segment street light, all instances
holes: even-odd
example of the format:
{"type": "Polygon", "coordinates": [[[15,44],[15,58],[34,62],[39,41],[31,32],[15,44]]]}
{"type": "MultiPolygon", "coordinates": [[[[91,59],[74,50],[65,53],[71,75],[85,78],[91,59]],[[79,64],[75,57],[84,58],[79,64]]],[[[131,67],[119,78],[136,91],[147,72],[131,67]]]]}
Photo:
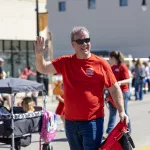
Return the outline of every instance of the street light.
{"type": "Polygon", "coordinates": [[[147,10],[147,7],[146,0],[142,0],[142,10],[145,11],[147,10]]]}

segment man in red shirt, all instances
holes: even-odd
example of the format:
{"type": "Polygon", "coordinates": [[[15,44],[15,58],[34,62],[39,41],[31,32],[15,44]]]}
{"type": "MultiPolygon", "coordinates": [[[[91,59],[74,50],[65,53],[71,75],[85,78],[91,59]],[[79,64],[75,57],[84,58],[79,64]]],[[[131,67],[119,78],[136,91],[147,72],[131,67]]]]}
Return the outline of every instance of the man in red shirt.
{"type": "Polygon", "coordinates": [[[129,120],[124,110],[123,98],[121,90],[109,65],[104,59],[99,57],[95,55],[90,52],[91,46],[89,32],[85,27],[74,27],[71,33],[71,40],[72,46],[75,50],[75,54],[68,56],[63,56],[56,59],[50,62],[44,60],[44,54],[47,48],[43,48],[44,46],[44,38],[38,36],[34,43],[35,51],[35,58],[36,68],[38,72],[46,74],[51,73],[59,73],[63,75],[64,91],[65,119],[65,129],[69,144],[71,150],[97,150],[100,145],[102,138],[103,133],[104,111],[104,86],[108,88],[114,100],[116,105],[119,112],[120,119],[123,121],[124,119],[129,120]]]}

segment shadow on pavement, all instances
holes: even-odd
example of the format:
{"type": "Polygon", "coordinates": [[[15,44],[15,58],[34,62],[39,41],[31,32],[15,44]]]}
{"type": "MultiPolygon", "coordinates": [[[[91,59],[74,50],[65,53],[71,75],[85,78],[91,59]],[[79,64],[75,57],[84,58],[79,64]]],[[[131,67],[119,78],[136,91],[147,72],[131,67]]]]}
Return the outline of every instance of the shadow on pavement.
{"type": "Polygon", "coordinates": [[[69,141],[65,138],[61,138],[57,139],[55,139],[51,142],[65,142],[69,141]]]}

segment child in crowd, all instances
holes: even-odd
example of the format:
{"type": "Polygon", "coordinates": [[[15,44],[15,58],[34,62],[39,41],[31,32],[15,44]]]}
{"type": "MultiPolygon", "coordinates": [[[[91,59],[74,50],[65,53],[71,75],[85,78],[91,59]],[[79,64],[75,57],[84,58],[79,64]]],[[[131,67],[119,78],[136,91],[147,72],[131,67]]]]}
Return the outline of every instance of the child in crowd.
{"type": "Polygon", "coordinates": [[[5,107],[4,106],[2,101],[0,101],[0,114],[10,114],[7,108],[5,107]]]}
{"type": "Polygon", "coordinates": [[[34,100],[30,97],[25,97],[24,99],[23,97],[22,106],[24,111],[27,112],[33,112],[36,110],[34,108],[35,104],[34,100]]]}
{"type": "MultiPolygon", "coordinates": [[[[59,114],[62,120],[64,124],[65,122],[65,118],[64,117],[65,111],[64,104],[63,91],[63,82],[61,85],[61,94],[60,95],[56,95],[56,101],[57,99],[59,101],[58,105],[56,109],[56,112],[55,112],[58,116],[59,114]]],[[[64,128],[60,130],[60,131],[64,131],[64,128]]]]}

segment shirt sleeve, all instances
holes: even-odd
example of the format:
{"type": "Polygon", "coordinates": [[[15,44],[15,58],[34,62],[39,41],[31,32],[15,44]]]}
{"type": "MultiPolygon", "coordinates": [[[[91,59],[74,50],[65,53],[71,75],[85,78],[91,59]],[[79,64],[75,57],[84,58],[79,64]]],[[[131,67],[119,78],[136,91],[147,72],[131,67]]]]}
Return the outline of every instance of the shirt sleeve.
{"type": "Polygon", "coordinates": [[[104,79],[104,83],[106,88],[108,88],[115,84],[117,82],[113,72],[112,71],[111,67],[110,66],[106,60],[104,60],[103,65],[102,72],[103,70],[104,79]]]}
{"type": "Polygon", "coordinates": [[[129,79],[130,77],[128,69],[126,65],[124,63],[122,66],[121,72],[122,80],[129,79]]]}
{"type": "Polygon", "coordinates": [[[60,57],[52,61],[52,63],[56,70],[58,74],[62,74],[63,72],[63,70],[65,62],[65,56],[61,56],[63,57],[60,57]]]}

